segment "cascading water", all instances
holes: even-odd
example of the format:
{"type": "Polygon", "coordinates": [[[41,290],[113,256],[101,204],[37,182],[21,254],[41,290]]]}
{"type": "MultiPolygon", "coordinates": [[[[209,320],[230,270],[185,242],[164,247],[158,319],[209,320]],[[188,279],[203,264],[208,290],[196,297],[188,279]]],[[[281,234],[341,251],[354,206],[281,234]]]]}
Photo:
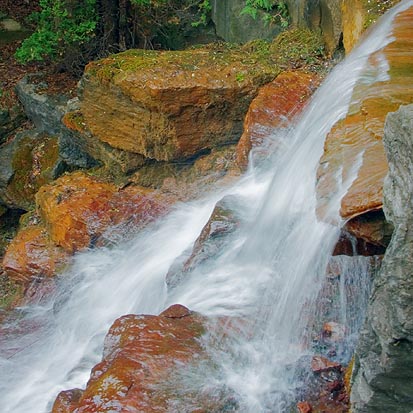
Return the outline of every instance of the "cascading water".
{"type": "MultiPolygon", "coordinates": [[[[100,360],[104,335],[115,318],[128,313],[158,313],[169,304],[178,302],[207,315],[242,317],[246,324],[222,346],[211,345],[209,352],[220,368],[216,376],[205,378],[205,372],[192,372],[191,380],[194,386],[213,379],[236,395],[239,412],[284,412],[295,391],[293,363],[308,351],[303,344],[306,330],[328,261],[339,232],[338,227],[318,221],[315,212],[315,177],[326,134],[335,123],[346,114],[354,85],[360,80],[370,54],[385,46],[390,40],[392,19],[397,12],[412,5],[412,0],[401,3],[387,15],[358,49],[332,72],[298,123],[282,136],[282,147],[261,167],[254,168],[235,185],[205,199],[182,206],[160,222],[141,233],[132,241],[110,249],[94,250],[78,255],[70,271],[62,275],[59,290],[52,301],[16,311],[3,326],[0,342],[0,406],[4,413],[47,412],[59,390],[84,386],[92,366],[100,360]],[[168,294],[164,280],[171,263],[192,245],[209,217],[216,202],[225,195],[234,195],[234,207],[242,218],[240,228],[227,239],[225,249],[216,257],[197,266],[168,294]]],[[[338,207],[342,196],[357,174],[356,164],[353,176],[340,183],[341,190],[331,202],[330,221],[338,221],[338,207]]],[[[374,75],[386,76],[384,65],[379,72],[374,75]]]]}

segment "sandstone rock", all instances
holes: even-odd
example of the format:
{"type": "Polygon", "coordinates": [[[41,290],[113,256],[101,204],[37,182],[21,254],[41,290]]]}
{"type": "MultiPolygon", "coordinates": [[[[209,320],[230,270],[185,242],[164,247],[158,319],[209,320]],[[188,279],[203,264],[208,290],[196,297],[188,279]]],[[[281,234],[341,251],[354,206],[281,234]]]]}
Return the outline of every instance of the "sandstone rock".
{"type": "MultiPolygon", "coordinates": [[[[199,315],[181,306],[174,306],[158,316],[142,315],[126,315],[115,321],[106,337],[102,362],[94,367],[86,388],[81,395],[76,391],[60,393],[53,408],[52,413],[74,412],[79,413],[110,413],[116,407],[116,411],[167,412],[177,394],[166,390],[168,381],[173,380],[173,373],[199,358],[203,352],[199,339],[203,333],[205,320],[199,315]],[[176,317],[177,312],[182,316],[176,317]]],[[[174,382],[175,387],[179,387],[177,382],[174,382]]]]}
{"type": "Polygon", "coordinates": [[[257,96],[251,103],[244,121],[244,131],[237,145],[237,163],[239,167],[245,169],[248,162],[248,155],[252,149],[262,145],[264,141],[268,139],[276,128],[287,128],[293,119],[302,109],[307,101],[319,84],[320,79],[315,75],[296,71],[296,72],[287,71],[282,73],[273,81],[262,87],[259,91],[257,96]]]}
{"type": "Polygon", "coordinates": [[[400,0],[390,0],[386,1],[376,0],[347,0],[342,2],[343,37],[343,41],[346,53],[349,53],[357,43],[364,31],[373,23],[385,12],[391,7],[400,2],[400,0]]]}
{"type": "Polygon", "coordinates": [[[17,134],[15,138],[10,142],[0,147],[0,157],[3,161],[0,177],[0,198],[2,202],[10,208],[16,208],[28,210],[34,206],[34,195],[42,185],[50,182],[55,179],[64,171],[66,166],[63,162],[59,155],[57,139],[34,131],[26,131],[17,134]]]}
{"type": "Polygon", "coordinates": [[[359,166],[358,173],[342,200],[340,213],[343,218],[350,219],[370,211],[376,211],[382,209],[382,193],[383,181],[387,171],[387,163],[382,142],[384,123],[387,113],[398,109],[401,104],[413,102],[413,73],[410,69],[410,59],[413,55],[413,37],[411,29],[411,20],[413,16],[413,9],[410,8],[404,12],[399,13],[394,22],[393,39],[386,47],[372,56],[365,70],[370,73],[377,73],[371,84],[366,85],[361,82],[354,88],[352,100],[347,117],[337,123],[327,137],[324,151],[318,172],[317,194],[318,198],[318,213],[322,216],[330,198],[336,193],[338,185],[337,181],[338,171],[342,171],[338,179],[344,182],[352,175],[352,170],[359,166]],[[389,78],[385,80],[379,76],[377,65],[383,58],[387,59],[389,67],[387,72],[389,78]]]}
{"type": "Polygon", "coordinates": [[[242,122],[249,104],[261,85],[273,79],[280,70],[257,54],[249,54],[240,49],[217,46],[210,47],[176,52],[163,52],[132,50],[89,64],[82,79],[81,88],[81,110],[87,127],[94,136],[114,147],[160,161],[180,160],[191,157],[206,149],[237,141],[241,133],[242,122]]]}
{"type": "Polygon", "coordinates": [[[51,241],[45,228],[40,225],[35,225],[21,229],[9,245],[5,254],[2,265],[5,272],[10,279],[17,281],[27,287],[30,281],[47,277],[52,277],[68,263],[68,256],[62,249],[55,246],[51,241]]]}
{"type": "Polygon", "coordinates": [[[384,258],[381,271],[374,281],[372,294],[369,305],[365,326],[361,333],[358,347],[356,352],[351,399],[353,412],[358,413],[388,412],[409,413],[413,408],[413,397],[412,393],[413,383],[413,266],[413,214],[411,206],[413,187],[411,176],[413,165],[413,105],[403,106],[396,112],[388,115],[385,128],[384,142],[389,163],[389,172],[386,178],[384,190],[384,209],[386,217],[394,226],[394,232],[384,258]]]}
{"type": "Polygon", "coordinates": [[[119,191],[113,184],[102,182],[81,172],[76,172],[61,177],[52,184],[43,186],[36,195],[36,201],[39,212],[47,227],[51,238],[56,244],[70,253],[92,246],[106,238],[110,239],[110,230],[118,230],[127,236],[127,231],[141,228],[166,212],[173,200],[147,189],[131,186],[119,191]]]}

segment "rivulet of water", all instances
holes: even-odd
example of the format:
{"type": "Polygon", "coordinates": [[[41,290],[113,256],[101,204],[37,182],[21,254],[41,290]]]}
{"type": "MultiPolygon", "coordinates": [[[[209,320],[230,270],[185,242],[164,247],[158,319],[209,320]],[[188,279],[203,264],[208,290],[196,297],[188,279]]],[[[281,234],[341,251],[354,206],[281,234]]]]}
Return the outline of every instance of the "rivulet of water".
{"type": "MultiPolygon", "coordinates": [[[[216,377],[210,378],[200,372],[194,381],[202,387],[203,380],[215,380],[236,395],[239,411],[251,413],[284,412],[295,391],[293,363],[309,350],[303,344],[308,316],[312,312],[332,249],[338,237],[339,226],[319,221],[316,216],[315,181],[317,168],[326,134],[337,121],[346,115],[354,86],[364,76],[386,76],[385,65],[381,64],[375,74],[364,71],[369,56],[391,41],[392,20],[399,11],[413,5],[413,0],[405,0],[387,14],[377,27],[349,57],[335,68],[318,91],[300,120],[281,136],[283,146],[265,162],[266,167],[255,166],[234,185],[197,201],[179,206],[164,219],[140,233],[133,240],[109,249],[98,249],[79,254],[70,270],[60,276],[59,289],[54,298],[45,304],[18,309],[2,328],[0,342],[0,410],[5,413],[41,413],[50,411],[51,404],[60,390],[85,386],[91,367],[100,360],[104,336],[112,322],[119,316],[129,313],[157,314],[169,304],[180,303],[207,315],[237,317],[247,320],[245,330],[241,329],[221,347],[211,347],[209,352],[220,368],[216,377]],[[228,238],[225,248],[213,259],[207,260],[192,270],[182,282],[168,293],[164,279],[171,264],[192,245],[210,216],[216,202],[225,195],[234,195],[234,208],[241,217],[240,228],[228,238]]],[[[341,176],[337,176],[340,189],[331,203],[330,219],[337,222],[340,199],[357,174],[358,165],[354,165],[353,176],[342,182],[341,176]]]]}

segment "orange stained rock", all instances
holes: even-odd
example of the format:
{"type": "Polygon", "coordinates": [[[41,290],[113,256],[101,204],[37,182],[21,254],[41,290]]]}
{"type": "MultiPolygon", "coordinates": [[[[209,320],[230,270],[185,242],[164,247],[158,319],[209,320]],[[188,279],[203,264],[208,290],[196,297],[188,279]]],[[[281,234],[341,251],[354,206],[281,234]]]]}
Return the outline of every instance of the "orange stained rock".
{"type": "Polygon", "coordinates": [[[68,260],[68,255],[60,248],[53,244],[48,235],[46,228],[40,225],[36,225],[21,229],[17,235],[9,245],[5,254],[3,261],[3,266],[4,270],[9,277],[26,285],[34,277],[51,277],[55,275],[57,271],[63,267],[68,260]]]}
{"type": "Polygon", "coordinates": [[[337,122],[327,137],[323,154],[318,172],[317,194],[318,200],[318,214],[323,217],[329,200],[335,194],[338,189],[336,177],[343,182],[350,178],[353,170],[360,164],[357,175],[346,194],[342,199],[340,213],[343,218],[349,219],[367,212],[382,209],[382,191],[384,178],[387,173],[387,162],[382,141],[385,120],[387,113],[397,110],[400,105],[413,102],[413,27],[413,6],[395,18],[392,36],[393,40],[382,50],[372,55],[366,68],[366,75],[370,71],[370,79],[367,85],[365,80],[356,85],[347,117],[337,122]],[[384,58],[388,64],[387,79],[383,80],[382,76],[374,78],[371,73],[372,67],[376,67],[384,58]]]}
{"type": "Polygon", "coordinates": [[[124,231],[128,229],[136,229],[145,225],[166,212],[172,202],[172,200],[156,193],[152,190],[145,189],[140,187],[128,187],[119,191],[113,184],[102,182],[81,172],[77,172],[61,177],[52,184],[42,187],[36,196],[37,207],[41,216],[45,222],[51,238],[57,244],[70,253],[92,246],[102,241],[106,231],[122,226],[124,231]]]}
{"type": "Polygon", "coordinates": [[[238,144],[236,153],[238,166],[245,169],[248,162],[248,156],[252,148],[262,145],[264,141],[268,139],[276,128],[286,128],[297,114],[301,111],[309,98],[319,85],[320,81],[320,77],[314,74],[310,74],[296,71],[282,73],[273,81],[261,87],[256,98],[251,103],[244,121],[244,131],[238,144]]]}
{"type": "Polygon", "coordinates": [[[180,305],[175,305],[158,316],[142,315],[126,315],[116,320],[110,329],[105,341],[103,360],[93,368],[90,379],[82,395],[75,392],[63,392],[57,397],[52,413],[100,413],[138,411],[149,413],[167,411],[170,396],[179,386],[173,375],[177,368],[182,369],[184,365],[197,358],[203,351],[198,339],[204,332],[204,318],[180,305]]]}

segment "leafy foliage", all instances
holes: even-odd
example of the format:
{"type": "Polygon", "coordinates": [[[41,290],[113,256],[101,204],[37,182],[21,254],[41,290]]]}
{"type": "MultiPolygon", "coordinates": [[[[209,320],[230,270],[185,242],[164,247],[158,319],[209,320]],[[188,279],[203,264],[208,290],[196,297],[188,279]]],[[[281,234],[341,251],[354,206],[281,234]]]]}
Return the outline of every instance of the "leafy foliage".
{"type": "Polygon", "coordinates": [[[264,11],[264,18],[268,23],[275,24],[280,24],[284,28],[289,25],[289,16],[288,9],[286,5],[283,1],[267,0],[246,0],[246,4],[243,10],[242,9],[242,14],[247,14],[251,16],[255,19],[257,16],[259,10],[264,11]]]}
{"type": "Polygon", "coordinates": [[[37,30],[28,38],[23,43],[16,53],[16,57],[20,62],[25,63],[32,61],[40,61],[46,58],[56,59],[63,56],[68,48],[75,46],[78,47],[87,42],[94,36],[98,18],[96,11],[96,0],[82,0],[78,1],[62,0],[40,0],[41,11],[33,16],[37,23],[37,30]]]}

